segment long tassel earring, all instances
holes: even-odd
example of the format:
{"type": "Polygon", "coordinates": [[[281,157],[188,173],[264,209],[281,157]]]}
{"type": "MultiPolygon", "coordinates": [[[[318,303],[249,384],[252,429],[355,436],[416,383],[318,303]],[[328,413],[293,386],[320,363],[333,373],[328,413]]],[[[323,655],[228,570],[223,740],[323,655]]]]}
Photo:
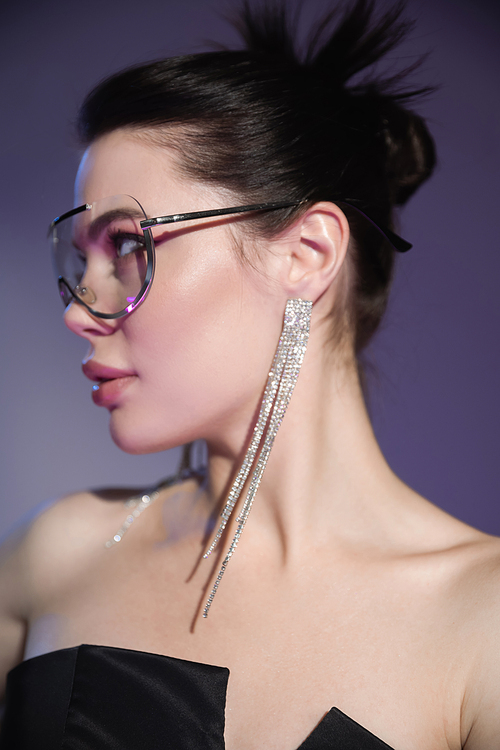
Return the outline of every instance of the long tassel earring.
{"type": "Polygon", "coordinates": [[[203,617],[207,617],[221,580],[234,553],[245,525],[264,472],[275,438],[291,398],[305,354],[309,336],[312,302],[299,299],[288,299],[286,306],[283,327],[266,385],[259,413],[250,444],[221,514],[222,519],[213,541],[203,558],[208,558],[217,546],[225,529],[253,466],[253,471],[247,495],[237,519],[238,526],[204,609],[203,617]]]}

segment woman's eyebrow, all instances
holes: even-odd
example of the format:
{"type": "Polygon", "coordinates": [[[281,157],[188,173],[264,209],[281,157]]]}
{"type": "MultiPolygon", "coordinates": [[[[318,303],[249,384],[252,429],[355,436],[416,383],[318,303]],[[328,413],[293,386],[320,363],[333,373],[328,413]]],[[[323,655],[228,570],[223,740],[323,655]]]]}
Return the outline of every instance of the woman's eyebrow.
{"type": "Polygon", "coordinates": [[[131,219],[144,219],[144,213],[137,209],[137,210],[126,208],[119,208],[107,211],[94,219],[90,224],[88,230],[88,236],[91,240],[95,240],[103,230],[103,228],[116,219],[130,218],[131,219]]]}

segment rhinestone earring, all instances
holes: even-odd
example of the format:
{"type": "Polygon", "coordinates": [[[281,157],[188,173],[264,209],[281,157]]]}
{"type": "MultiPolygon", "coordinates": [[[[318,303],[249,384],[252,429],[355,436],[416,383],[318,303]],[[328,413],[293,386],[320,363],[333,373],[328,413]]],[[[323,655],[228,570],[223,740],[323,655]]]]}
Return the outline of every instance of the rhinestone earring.
{"type": "Polygon", "coordinates": [[[287,408],[297,380],[306,350],[309,336],[312,302],[299,299],[289,299],[286,305],[283,327],[267,382],[257,421],[250,444],[221,514],[222,519],[213,541],[203,558],[208,558],[217,546],[249,475],[253,467],[249,488],[237,520],[238,526],[225,558],[222,564],[203,612],[203,617],[207,617],[214,598],[229,561],[234,553],[245,525],[264,472],[275,438],[287,408]]]}

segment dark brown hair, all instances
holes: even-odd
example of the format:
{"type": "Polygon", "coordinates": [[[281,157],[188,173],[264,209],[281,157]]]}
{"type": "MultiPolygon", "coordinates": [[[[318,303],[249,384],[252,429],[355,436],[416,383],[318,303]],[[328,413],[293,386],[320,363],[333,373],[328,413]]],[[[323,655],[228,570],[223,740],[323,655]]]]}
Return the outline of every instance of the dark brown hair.
{"type": "MultiPolygon", "coordinates": [[[[435,163],[434,145],[423,119],[406,107],[409,102],[430,89],[402,89],[405,77],[415,66],[389,78],[360,77],[404,38],[412,24],[402,19],[403,4],[398,4],[377,18],[373,0],[357,0],[342,9],[334,9],[314,27],[305,54],[298,53],[286,0],[253,8],[244,0],[235,23],[246,45],[243,50],[223,50],[160,60],[130,68],[103,81],[86,97],[78,119],[79,138],[86,144],[117,128],[174,128],[184,174],[229,189],[245,204],[281,201],[349,201],[376,222],[391,228],[394,207],[403,205],[422,182],[430,176],[435,163]]],[[[357,216],[355,211],[346,210],[354,240],[352,264],[355,270],[350,307],[356,353],[360,351],[375,332],[386,306],[394,259],[394,249],[357,216]]],[[[253,229],[268,237],[281,230],[296,217],[301,208],[262,213],[253,222],[253,229]]]]}

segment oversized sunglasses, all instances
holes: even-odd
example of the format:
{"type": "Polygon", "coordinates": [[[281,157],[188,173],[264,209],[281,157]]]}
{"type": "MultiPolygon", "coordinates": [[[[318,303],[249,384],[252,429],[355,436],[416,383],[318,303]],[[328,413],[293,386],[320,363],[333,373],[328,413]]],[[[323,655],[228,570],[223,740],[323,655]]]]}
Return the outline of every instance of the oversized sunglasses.
{"type": "MultiPolygon", "coordinates": [[[[269,211],[301,205],[305,201],[296,201],[256,204],[148,218],[139,201],[129,195],[118,195],[78,206],[54,219],[49,228],[49,236],[60,295],[65,306],[74,301],[84,306],[93,316],[106,319],[120,318],[132,312],[146,297],[153,281],[155,266],[155,227],[206,218],[253,212],[269,211]]],[[[389,229],[380,227],[350,202],[341,201],[361,214],[386,238],[396,251],[404,252],[411,248],[410,244],[389,229]]]]}

